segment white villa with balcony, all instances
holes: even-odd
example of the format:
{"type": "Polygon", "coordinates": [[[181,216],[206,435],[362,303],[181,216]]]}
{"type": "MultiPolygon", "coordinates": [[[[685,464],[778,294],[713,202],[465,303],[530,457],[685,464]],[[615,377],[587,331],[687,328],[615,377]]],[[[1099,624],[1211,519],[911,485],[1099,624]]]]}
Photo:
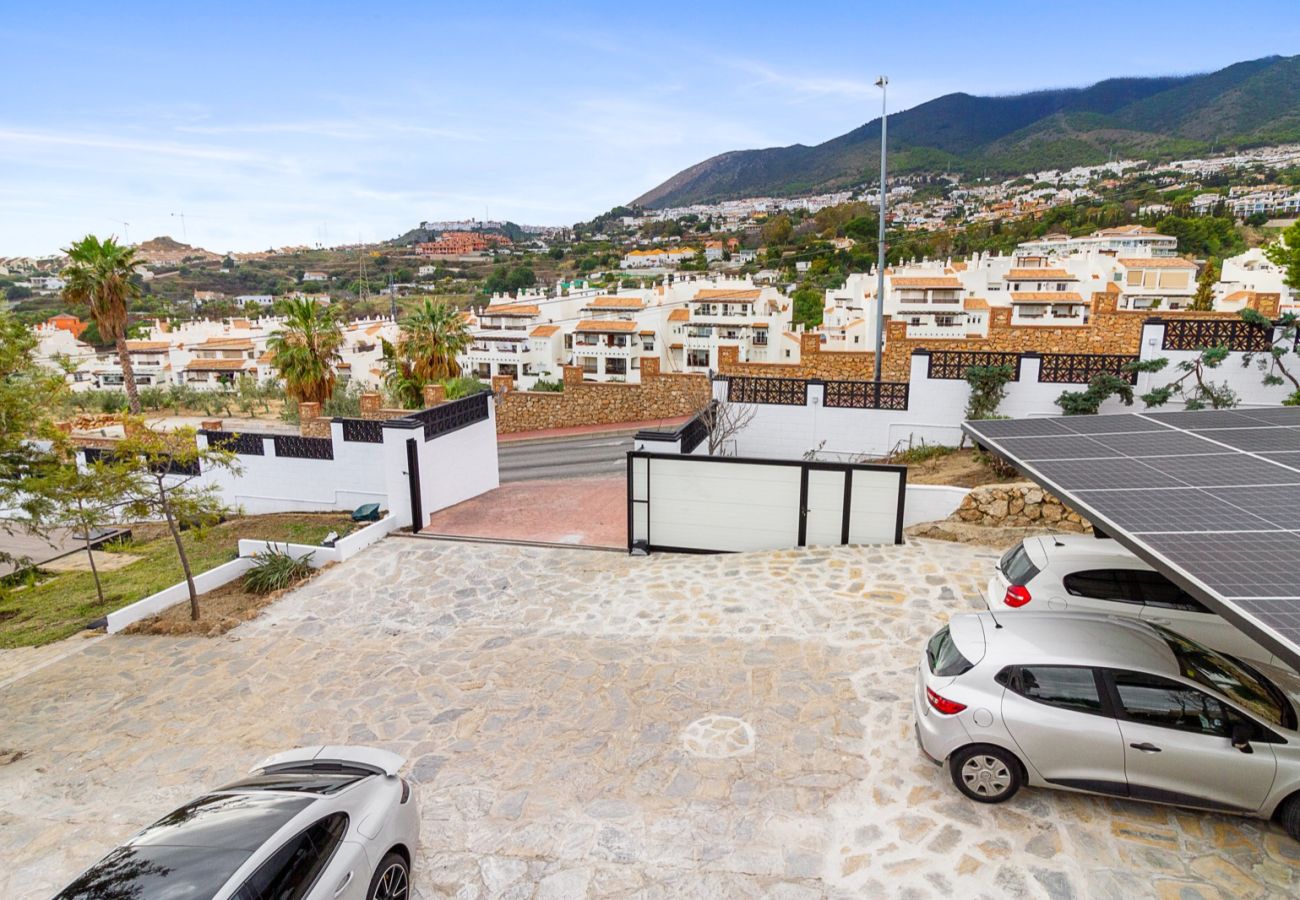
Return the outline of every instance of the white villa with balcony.
{"type": "Polygon", "coordinates": [[[757,287],[748,279],[711,276],[699,278],[678,278],[669,284],[604,294],[586,287],[558,289],[552,297],[535,291],[514,299],[499,297],[477,311],[474,342],[461,359],[462,367],[484,379],[498,375],[511,375],[521,389],[529,389],[539,378],[556,379],[563,364],[581,365],[588,380],[639,382],[641,356],[659,356],[663,372],[705,372],[718,369],[718,347],[738,346],[741,360],[775,361],[777,356],[768,352],[775,335],[790,328],[791,304],[775,287],[757,287]]]}
{"type": "MultiPolygon", "coordinates": [[[[1012,324],[1027,326],[1085,326],[1090,320],[1092,295],[1113,284],[1119,292],[1120,309],[1184,309],[1195,295],[1197,264],[1172,255],[1177,239],[1139,226],[1126,226],[1079,238],[1050,238],[1021,244],[1013,255],[977,254],[964,261],[942,260],[915,262],[885,269],[884,313],[891,321],[906,321],[908,338],[956,339],[987,336],[991,308],[1010,307],[1012,324]]],[[[823,324],[819,328],[823,349],[853,351],[874,349],[876,272],[851,274],[842,288],[828,290],[823,324]]],[[[1251,272],[1245,266],[1224,269],[1242,282],[1240,289],[1258,289],[1275,282],[1258,260],[1252,260],[1251,272]]]]}
{"type": "Polygon", "coordinates": [[[1119,309],[1183,309],[1190,305],[1196,290],[1197,264],[1191,261],[1179,258],[1129,258],[1121,257],[1116,260],[1118,266],[1114,279],[1122,291],[1118,303],[1119,309]]]}

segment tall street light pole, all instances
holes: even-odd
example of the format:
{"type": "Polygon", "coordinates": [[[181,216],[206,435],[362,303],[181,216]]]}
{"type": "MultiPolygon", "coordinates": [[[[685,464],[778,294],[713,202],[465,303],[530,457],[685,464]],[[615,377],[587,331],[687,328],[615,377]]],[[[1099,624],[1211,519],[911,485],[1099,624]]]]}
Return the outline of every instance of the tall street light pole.
{"type": "Polygon", "coordinates": [[[880,149],[881,153],[880,170],[878,250],[877,265],[878,276],[877,283],[874,367],[874,380],[879,383],[882,377],[883,329],[884,322],[883,305],[886,252],[885,236],[887,152],[886,146],[887,128],[887,108],[886,104],[888,77],[882,74],[874,84],[882,89],[882,107],[880,149]]]}

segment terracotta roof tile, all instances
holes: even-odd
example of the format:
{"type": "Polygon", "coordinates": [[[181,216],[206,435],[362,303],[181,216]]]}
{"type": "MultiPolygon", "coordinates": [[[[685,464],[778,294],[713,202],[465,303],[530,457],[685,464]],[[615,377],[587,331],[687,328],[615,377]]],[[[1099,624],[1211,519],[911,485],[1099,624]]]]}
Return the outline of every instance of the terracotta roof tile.
{"type": "Polygon", "coordinates": [[[970,298],[966,298],[963,302],[963,309],[989,309],[989,303],[984,298],[978,298],[972,297],[970,298]]]}
{"type": "Polygon", "coordinates": [[[1077,277],[1062,269],[1038,268],[1013,268],[1004,276],[1004,280],[1010,281],[1023,280],[1032,280],[1045,281],[1049,280],[1062,281],[1078,281],[1077,277]]]}
{"type": "Polygon", "coordinates": [[[1196,269],[1196,264],[1192,261],[1179,258],[1152,257],[1150,258],[1118,258],[1117,262],[1127,268],[1175,268],[1196,269]]]}
{"type": "Polygon", "coordinates": [[[127,340],[126,345],[129,352],[154,352],[167,350],[170,346],[169,342],[164,341],[127,340]]]}
{"type": "Polygon", "coordinates": [[[185,366],[186,371],[241,371],[252,362],[248,360],[238,359],[194,359],[185,366]]]}
{"type": "Polygon", "coordinates": [[[199,344],[192,345],[194,349],[213,350],[254,350],[253,340],[249,339],[213,337],[199,344]]]}
{"type": "Polygon", "coordinates": [[[641,309],[645,307],[644,301],[636,297],[600,296],[592,299],[585,308],[604,309],[641,309]]]}
{"type": "Polygon", "coordinates": [[[735,301],[754,300],[758,299],[762,292],[758,289],[700,289],[692,299],[696,301],[707,300],[731,300],[735,301]]]}
{"type": "Polygon", "coordinates": [[[578,323],[575,330],[579,332],[612,333],[627,333],[638,330],[638,324],[634,321],[612,320],[605,321],[597,320],[586,320],[578,323]]]}
{"type": "Polygon", "coordinates": [[[686,321],[689,320],[689,312],[685,309],[678,308],[671,311],[668,316],[668,320],[672,322],[686,321]]]}
{"type": "Polygon", "coordinates": [[[928,288],[958,289],[962,287],[960,280],[954,277],[893,277],[891,283],[893,287],[928,288]]]}
{"type": "Polygon", "coordinates": [[[551,324],[536,326],[530,333],[530,337],[550,337],[561,330],[560,326],[551,324]]]}
{"type": "Polygon", "coordinates": [[[1011,292],[1012,302],[1064,302],[1079,303],[1083,300],[1078,292],[1050,291],[1048,292],[1011,292]]]}
{"type": "Polygon", "coordinates": [[[496,306],[490,306],[482,310],[482,316],[487,317],[502,316],[521,317],[536,316],[540,314],[540,308],[534,304],[503,304],[496,306]]]}

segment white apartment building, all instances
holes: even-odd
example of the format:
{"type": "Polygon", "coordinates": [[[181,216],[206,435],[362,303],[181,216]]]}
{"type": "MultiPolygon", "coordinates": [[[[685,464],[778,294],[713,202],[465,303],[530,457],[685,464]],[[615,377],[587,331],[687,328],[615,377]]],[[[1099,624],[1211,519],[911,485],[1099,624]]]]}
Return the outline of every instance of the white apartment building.
{"type": "MultiPolygon", "coordinates": [[[[1196,288],[1196,263],[1164,254],[1177,240],[1148,230],[1123,229],[1105,233],[1089,246],[1070,246],[1064,254],[1043,253],[1043,247],[1056,245],[1053,240],[1026,242],[1012,256],[978,254],[965,261],[924,261],[886,269],[884,313],[891,321],[906,321],[908,338],[957,339],[986,336],[992,308],[1009,307],[1013,326],[1084,326],[1090,321],[1092,295],[1113,284],[1119,295],[1117,303],[1119,309],[1184,309],[1192,302],[1196,288]],[[1134,256],[1122,255],[1115,249],[1131,239],[1125,235],[1135,235],[1134,256]]],[[[828,350],[867,350],[874,349],[876,272],[851,274],[842,288],[828,291],[821,332],[823,347],[828,350]]]]}
{"type": "Polygon", "coordinates": [[[1219,280],[1215,286],[1215,308],[1236,312],[1244,307],[1252,295],[1258,293],[1275,293],[1280,295],[1281,311],[1296,311],[1300,303],[1300,296],[1285,283],[1286,270],[1270,261],[1261,248],[1252,248],[1239,255],[1224,259],[1219,280]]]}
{"type": "Polygon", "coordinates": [[[620,262],[620,269],[639,269],[673,267],[696,256],[696,251],[688,247],[683,248],[634,250],[624,255],[620,262]]]}
{"type": "MultiPolygon", "coordinates": [[[[156,321],[145,338],[126,341],[136,383],[140,387],[181,383],[199,389],[229,389],[244,375],[264,383],[278,378],[266,343],[283,322],[279,317],[192,320],[173,327],[164,321],[156,321]]],[[[56,368],[58,356],[70,359],[78,364],[68,379],[75,389],[120,388],[125,381],[115,349],[98,350],[73,338],[71,332],[43,326],[37,329],[39,361],[56,368]]],[[[344,324],[344,343],[340,350],[339,381],[354,379],[364,387],[379,387],[383,380],[381,339],[396,340],[398,329],[389,319],[359,319],[344,324]]]]}
{"type": "Polygon", "coordinates": [[[588,380],[639,382],[641,357],[658,356],[663,372],[705,372],[718,369],[718,349],[723,346],[738,346],[741,360],[775,361],[770,351],[774,335],[789,328],[791,312],[789,301],[774,288],[757,286],[743,278],[703,277],[675,279],[672,284],[605,294],[580,284],[548,296],[537,291],[514,298],[498,297],[476,312],[473,343],[460,359],[463,369],[485,379],[498,375],[510,375],[521,389],[531,388],[538,378],[559,379],[562,365],[579,365],[588,380]]]}
{"type": "Polygon", "coordinates": [[[1138,225],[1127,225],[1102,230],[1079,237],[1071,237],[1064,235],[1051,235],[1021,244],[1017,249],[1018,254],[1030,256],[1050,256],[1061,257],[1092,253],[1112,253],[1119,256],[1133,257],[1146,256],[1175,256],[1177,249],[1177,238],[1160,234],[1151,228],[1138,225]]]}

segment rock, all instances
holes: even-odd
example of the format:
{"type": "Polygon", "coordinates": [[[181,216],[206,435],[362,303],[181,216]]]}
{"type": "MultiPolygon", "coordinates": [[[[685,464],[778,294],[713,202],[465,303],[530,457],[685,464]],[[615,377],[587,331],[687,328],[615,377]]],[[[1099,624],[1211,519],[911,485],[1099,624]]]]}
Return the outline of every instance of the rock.
{"type": "Polygon", "coordinates": [[[592,875],[591,868],[577,868],[563,871],[547,876],[539,882],[536,896],[537,900],[573,900],[587,896],[588,889],[592,875]]]}
{"type": "Polygon", "coordinates": [[[527,872],[527,863],[522,860],[505,857],[485,856],[479,862],[480,873],[490,893],[495,896],[505,890],[508,886],[522,878],[527,872]]]}

